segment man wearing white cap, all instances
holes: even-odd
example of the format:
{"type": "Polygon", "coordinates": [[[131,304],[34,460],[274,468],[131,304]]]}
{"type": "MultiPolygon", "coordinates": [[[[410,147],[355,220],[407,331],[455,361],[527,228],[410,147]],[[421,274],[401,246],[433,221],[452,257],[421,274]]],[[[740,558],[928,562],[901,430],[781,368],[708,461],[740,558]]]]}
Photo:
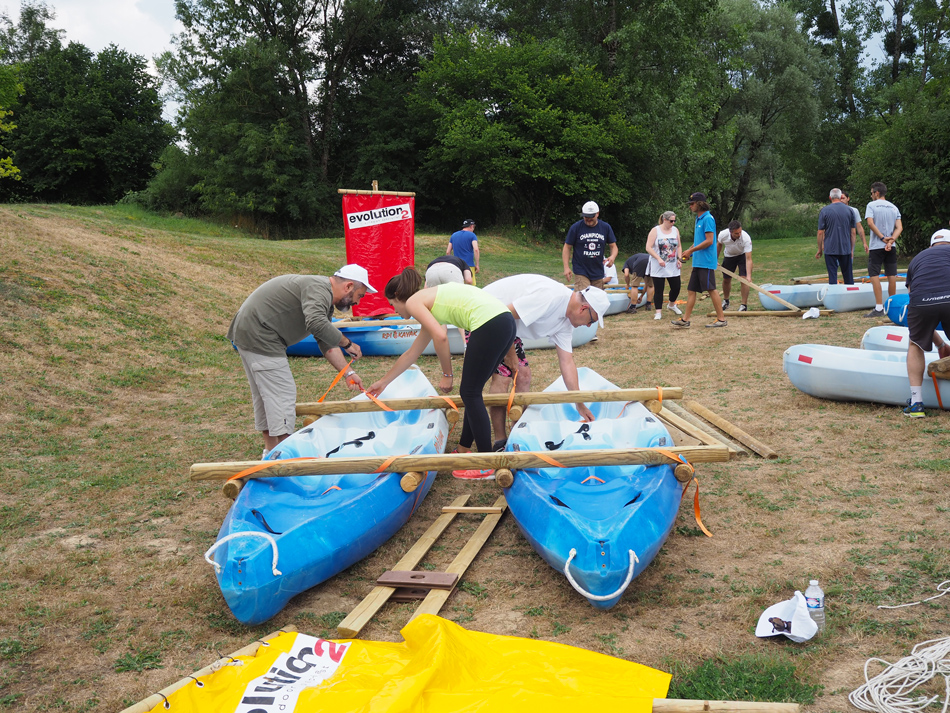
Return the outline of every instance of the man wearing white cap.
{"type": "Polygon", "coordinates": [[[580,290],[592,285],[598,288],[603,288],[605,276],[605,266],[612,266],[618,253],[615,235],[610,225],[599,219],[599,207],[594,201],[588,201],[582,208],[582,220],[578,221],[569,228],[562,251],[562,259],[565,278],[569,282],[574,281],[575,289],[580,290]],[[610,244],[610,255],[605,258],[606,244],[610,244]]]}
{"type": "Polygon", "coordinates": [[[945,331],[950,328],[950,229],[941,229],[931,237],[931,247],[919,253],[909,264],[905,283],[910,293],[907,314],[909,333],[907,365],[911,396],[903,413],[911,417],[922,417],[926,415],[923,404],[923,380],[925,368],[925,354],[936,344],[940,358],[950,356],[950,346],[939,335],[936,330],[941,321],[945,331]]]}
{"type": "MultiPolygon", "coordinates": [[[[296,387],[286,354],[287,347],[300,341],[309,334],[313,335],[327,360],[338,370],[343,370],[348,362],[343,352],[357,358],[361,356],[361,349],[334,326],[331,320],[334,308],[345,310],[358,303],[366,293],[376,293],[369,283],[366,269],[356,264],[347,264],[330,277],[310,275],[285,275],[273,278],[257,288],[244,302],[231,323],[227,336],[239,353],[250,385],[255,418],[255,428],[263,433],[265,447],[264,456],[295,430],[296,387]]],[[[347,384],[354,390],[362,388],[362,380],[351,368],[345,375],[347,384]]]]}
{"type": "MultiPolygon", "coordinates": [[[[482,289],[504,303],[515,318],[516,336],[508,355],[496,369],[491,382],[490,393],[504,393],[510,389],[510,380],[515,376],[507,364],[519,364],[516,387],[517,392],[530,392],[531,372],[523,346],[524,339],[546,339],[554,344],[562,377],[567,389],[575,392],[579,387],[577,368],[573,358],[572,345],[574,327],[589,326],[596,320],[603,327],[603,315],[610,305],[609,298],[603,290],[590,286],[580,291],[575,291],[545,276],[533,274],[523,274],[503,278],[482,289]]],[[[489,410],[494,432],[493,450],[502,450],[506,439],[505,422],[505,408],[492,406],[489,410]]],[[[576,403],[581,421],[594,421],[594,416],[585,403],[576,403]]]]}

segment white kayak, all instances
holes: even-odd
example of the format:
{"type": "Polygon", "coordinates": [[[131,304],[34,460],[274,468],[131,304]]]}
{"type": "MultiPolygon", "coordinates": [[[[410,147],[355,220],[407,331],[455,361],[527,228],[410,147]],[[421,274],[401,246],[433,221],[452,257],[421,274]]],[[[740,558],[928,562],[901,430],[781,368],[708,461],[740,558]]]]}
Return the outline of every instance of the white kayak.
{"type": "MultiPolygon", "coordinates": [[[[909,328],[890,325],[892,326],[884,326],[872,327],[865,332],[861,342],[861,349],[868,350],[906,352],[909,344],[909,328]]],[[[938,334],[942,339],[947,340],[946,334],[938,330],[938,334]]],[[[936,353],[936,349],[932,347],[931,352],[936,353]]]]}
{"type": "Polygon", "coordinates": [[[631,303],[627,292],[609,291],[607,293],[610,303],[609,308],[605,311],[603,316],[607,316],[624,312],[629,307],[631,303]]]}
{"type": "MultiPolygon", "coordinates": [[[[819,293],[820,298],[825,308],[840,312],[864,310],[872,310],[875,306],[875,301],[872,284],[862,284],[848,285],[842,284],[821,286],[819,293]]],[[[901,281],[896,283],[897,290],[896,294],[904,294],[908,292],[905,283],[901,281]]],[[[886,280],[882,283],[883,299],[887,299],[888,291],[886,280]]]]}
{"type": "MultiPolygon", "coordinates": [[[[574,328],[572,336],[572,347],[578,347],[589,343],[596,335],[598,324],[595,320],[593,324],[574,328]]],[[[402,353],[414,339],[419,329],[416,325],[408,325],[393,331],[391,338],[406,343],[398,353],[402,353]]],[[[459,329],[452,325],[448,325],[447,330],[450,352],[457,355],[465,352],[463,337],[459,333],[459,329]]],[[[554,349],[554,344],[546,338],[524,340],[523,344],[524,350],[545,349],[554,349]]],[[[422,353],[426,355],[435,355],[435,349],[431,342],[422,353]]]]}
{"type": "MultiPolygon", "coordinates": [[[[809,308],[821,305],[821,300],[819,294],[823,286],[806,284],[794,285],[782,285],[764,284],[759,286],[767,292],[776,296],[800,308],[809,308]]],[[[789,309],[777,301],[759,292],[759,299],[763,308],[772,311],[781,311],[789,309]]]]}
{"type": "MultiPolygon", "coordinates": [[[[891,351],[873,351],[813,344],[794,345],[785,351],[783,359],[784,370],[794,386],[803,392],[815,397],[840,401],[861,401],[904,406],[910,395],[906,364],[906,353],[891,351]]],[[[923,385],[923,403],[926,408],[939,408],[933,379],[925,378],[923,385]]],[[[945,408],[950,407],[950,380],[936,380],[940,387],[940,396],[945,408]]],[[[937,359],[936,353],[925,354],[926,364],[937,359]]]]}

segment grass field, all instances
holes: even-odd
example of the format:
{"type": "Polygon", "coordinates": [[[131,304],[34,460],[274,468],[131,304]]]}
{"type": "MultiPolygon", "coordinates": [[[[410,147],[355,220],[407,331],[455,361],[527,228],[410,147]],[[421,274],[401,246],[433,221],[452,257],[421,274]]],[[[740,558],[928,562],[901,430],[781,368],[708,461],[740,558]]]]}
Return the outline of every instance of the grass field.
{"type": "MultiPolygon", "coordinates": [[[[443,472],[413,520],[374,555],[296,599],[273,620],[258,628],[243,627],[230,615],[202,553],[212,544],[229,504],[215,486],[189,482],[190,463],[258,458],[262,444],[253,427],[245,376],[224,332],[245,296],[270,276],[291,272],[329,273],[345,261],[343,240],[263,242],[241,232],[190,220],[153,216],[130,209],[25,205],[0,207],[0,331],[0,396],[4,457],[0,470],[0,710],[115,711],[285,624],[325,637],[422,533],[444,505],[460,493],[474,493],[473,504],[489,504],[500,492],[494,484],[458,482],[443,472]]],[[[950,413],[932,413],[924,420],[904,419],[896,407],[819,401],[799,393],[782,374],[782,352],[791,344],[814,342],[857,347],[870,321],[855,313],[810,320],[761,318],[733,319],[726,329],[676,331],[644,314],[612,316],[597,342],[576,350],[577,363],[596,369],[621,386],[677,386],[780,452],[779,461],[746,458],[699,468],[703,518],[715,537],[702,537],[687,506],[659,557],[608,613],[594,610],[534,553],[506,516],[441,614],[476,630],[555,640],[674,671],[673,696],[801,701],[817,712],[843,711],[869,657],[900,658],[914,643],[950,634],[945,600],[900,610],[877,610],[876,605],[919,600],[949,577],[950,413]],[[808,578],[820,578],[827,595],[827,630],[804,645],[754,638],[754,625],[763,608],[806,588],[808,578]]],[[[538,246],[481,234],[482,284],[508,274],[530,271],[560,277],[560,246],[538,246]]],[[[762,284],[823,271],[813,236],[756,244],[754,280],[762,284]]],[[[326,361],[298,359],[291,362],[302,400],[315,400],[334,376],[326,361]]],[[[397,641],[411,605],[389,605],[363,633],[368,638],[397,641]]],[[[426,558],[423,568],[443,569],[475,526],[462,520],[426,558]]],[[[531,363],[538,389],[558,376],[554,354],[537,352],[531,363]]],[[[416,236],[420,265],[444,251],[445,236],[416,236]]],[[[364,381],[382,375],[392,360],[374,357],[358,363],[364,381]]],[[[431,378],[440,369],[435,358],[423,357],[419,364],[431,378]]]]}

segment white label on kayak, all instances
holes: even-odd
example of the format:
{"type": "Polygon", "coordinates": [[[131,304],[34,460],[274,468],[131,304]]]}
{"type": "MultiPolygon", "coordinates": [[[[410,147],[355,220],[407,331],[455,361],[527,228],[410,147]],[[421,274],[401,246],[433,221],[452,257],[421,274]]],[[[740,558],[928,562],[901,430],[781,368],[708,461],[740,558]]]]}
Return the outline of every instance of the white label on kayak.
{"type": "Polygon", "coordinates": [[[406,204],[387,206],[380,208],[345,214],[346,220],[350,229],[371,226],[412,219],[411,203],[406,204]]]}
{"type": "Polygon", "coordinates": [[[249,683],[234,713],[291,713],[295,708],[299,695],[304,689],[317,686],[332,675],[337,670],[350,644],[339,644],[298,633],[290,653],[282,653],[275,660],[268,672],[249,683]]]}

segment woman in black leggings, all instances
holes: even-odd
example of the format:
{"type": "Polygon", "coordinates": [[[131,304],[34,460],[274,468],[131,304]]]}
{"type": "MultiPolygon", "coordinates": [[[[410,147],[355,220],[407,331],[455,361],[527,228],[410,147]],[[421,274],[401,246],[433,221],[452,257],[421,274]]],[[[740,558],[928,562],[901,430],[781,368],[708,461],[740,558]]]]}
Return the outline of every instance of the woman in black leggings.
{"type": "Polygon", "coordinates": [[[676,216],[674,212],[668,211],[661,215],[658,225],[652,229],[647,239],[646,252],[650,256],[647,273],[652,279],[654,288],[655,320],[661,320],[665,281],[669,281],[670,288],[668,308],[676,314],[683,314],[676,304],[676,300],[679,295],[681,287],[682,248],[679,231],[675,226],[676,216]]]}
{"type": "MultiPolygon", "coordinates": [[[[473,286],[453,282],[422,290],[424,280],[415,269],[410,267],[391,279],[383,292],[398,314],[404,318],[414,317],[420,324],[420,333],[404,354],[400,356],[387,374],[367,390],[376,396],[391,382],[417,360],[431,340],[443,370],[439,386],[445,394],[451,391],[454,379],[446,329],[443,325],[451,324],[471,332],[465,355],[459,392],[465,407],[462,430],[459,441],[460,450],[468,451],[474,441],[479,452],[492,452],[491,423],[483,400],[482,389],[508,352],[514,340],[516,329],[514,317],[501,301],[473,286]]],[[[454,471],[457,478],[494,478],[493,471],[454,471]]]]}

